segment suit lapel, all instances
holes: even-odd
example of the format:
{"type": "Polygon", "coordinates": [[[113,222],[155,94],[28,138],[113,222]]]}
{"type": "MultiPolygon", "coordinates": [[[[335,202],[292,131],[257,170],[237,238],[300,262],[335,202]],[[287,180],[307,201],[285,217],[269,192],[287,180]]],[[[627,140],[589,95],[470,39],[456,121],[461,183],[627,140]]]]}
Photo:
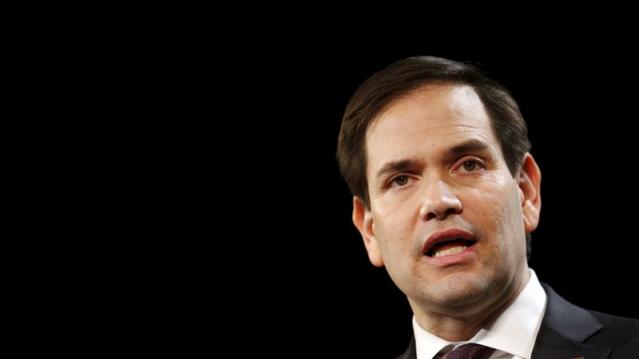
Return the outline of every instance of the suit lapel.
{"type": "Polygon", "coordinates": [[[568,302],[555,293],[550,287],[543,285],[548,297],[547,307],[532,355],[532,359],[567,359],[583,357],[585,359],[604,359],[610,355],[611,348],[594,347],[587,344],[587,340],[604,327],[591,313],[568,302]]]}

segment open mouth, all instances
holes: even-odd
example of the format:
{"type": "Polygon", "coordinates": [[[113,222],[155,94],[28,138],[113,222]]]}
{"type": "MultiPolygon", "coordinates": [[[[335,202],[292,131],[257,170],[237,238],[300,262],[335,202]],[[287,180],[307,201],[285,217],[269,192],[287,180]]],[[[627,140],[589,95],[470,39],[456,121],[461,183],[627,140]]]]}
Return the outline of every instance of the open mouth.
{"type": "Polygon", "coordinates": [[[438,257],[449,256],[461,253],[471,246],[475,245],[477,241],[473,239],[457,238],[452,238],[440,241],[439,241],[428,248],[424,255],[435,258],[438,257]]]}

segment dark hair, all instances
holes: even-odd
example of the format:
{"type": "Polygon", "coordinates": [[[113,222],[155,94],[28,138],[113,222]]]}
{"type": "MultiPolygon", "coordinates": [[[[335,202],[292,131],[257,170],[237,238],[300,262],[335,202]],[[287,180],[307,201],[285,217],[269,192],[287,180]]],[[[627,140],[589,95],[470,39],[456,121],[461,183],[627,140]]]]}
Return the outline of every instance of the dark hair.
{"type": "Polygon", "coordinates": [[[527,127],[516,102],[504,87],[490,79],[474,66],[442,58],[424,56],[404,59],[394,63],[369,77],[356,91],[348,103],[343,117],[338,140],[337,157],[340,171],[353,195],[361,198],[367,208],[371,208],[366,175],[367,160],[365,139],[367,130],[375,119],[394,102],[429,84],[438,83],[445,83],[469,85],[475,90],[485,107],[510,172],[515,177],[520,167],[525,153],[529,151],[531,146],[528,138],[527,127]]]}

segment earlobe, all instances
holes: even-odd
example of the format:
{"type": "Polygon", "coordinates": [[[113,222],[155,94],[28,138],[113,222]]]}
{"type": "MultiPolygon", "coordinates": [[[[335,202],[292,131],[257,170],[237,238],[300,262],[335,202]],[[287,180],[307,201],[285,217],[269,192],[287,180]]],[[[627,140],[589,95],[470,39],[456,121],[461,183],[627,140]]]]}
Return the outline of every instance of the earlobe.
{"type": "Polygon", "coordinates": [[[369,259],[372,264],[377,267],[381,267],[384,265],[375,235],[375,231],[373,219],[371,211],[368,209],[360,198],[353,196],[353,210],[352,219],[354,224],[357,228],[361,235],[368,254],[369,259]]]}
{"type": "Polygon", "coordinates": [[[521,201],[524,226],[527,233],[534,231],[538,225],[541,207],[541,196],[540,192],[541,176],[540,170],[536,162],[530,153],[526,153],[523,160],[518,182],[521,201]]]}

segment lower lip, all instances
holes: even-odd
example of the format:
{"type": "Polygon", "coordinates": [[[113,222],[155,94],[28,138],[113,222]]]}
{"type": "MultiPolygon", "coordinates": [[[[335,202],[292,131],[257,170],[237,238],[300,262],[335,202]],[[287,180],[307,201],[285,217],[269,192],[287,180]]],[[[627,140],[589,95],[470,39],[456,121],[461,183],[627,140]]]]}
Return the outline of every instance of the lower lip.
{"type": "Polygon", "coordinates": [[[432,265],[441,267],[468,262],[475,258],[476,256],[475,248],[478,244],[474,244],[473,246],[468,247],[462,252],[457,254],[445,256],[438,257],[434,257],[424,256],[426,262],[432,265]]]}

